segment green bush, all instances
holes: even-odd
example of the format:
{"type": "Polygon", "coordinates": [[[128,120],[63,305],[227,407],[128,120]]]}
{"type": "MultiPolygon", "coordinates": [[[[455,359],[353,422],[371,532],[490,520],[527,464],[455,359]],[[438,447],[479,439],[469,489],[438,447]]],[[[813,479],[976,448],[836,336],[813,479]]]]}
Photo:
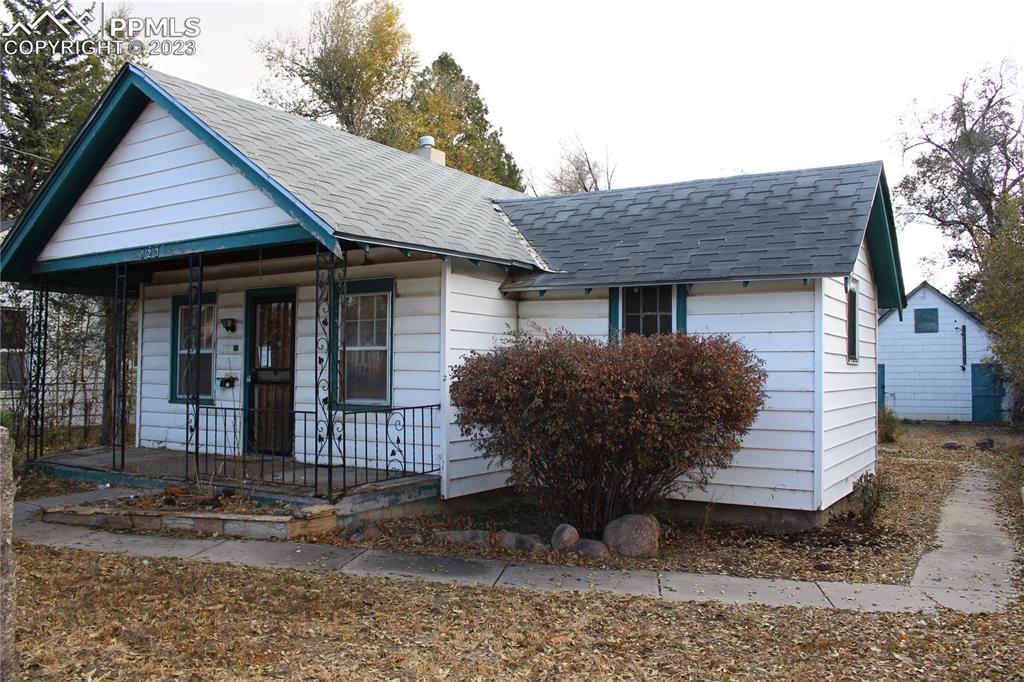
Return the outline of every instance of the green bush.
{"type": "Polygon", "coordinates": [[[877,437],[879,443],[895,443],[899,435],[899,430],[900,423],[898,418],[892,410],[885,406],[878,407],[877,426],[877,437]]]}
{"type": "Polygon", "coordinates": [[[587,533],[598,533],[607,522],[626,513],[642,513],[683,481],[705,487],[714,469],[727,467],[763,403],[766,374],[759,359],[725,336],[629,336],[610,344],[562,333],[543,338],[519,337],[485,354],[472,354],[452,372],[451,400],[458,409],[457,422],[463,435],[475,438],[483,454],[511,468],[511,483],[521,491],[533,494],[549,509],[587,533]]]}
{"type": "Polygon", "coordinates": [[[896,489],[886,474],[871,472],[866,472],[860,476],[854,484],[853,499],[857,516],[866,523],[873,523],[879,511],[894,498],[896,489]]]}

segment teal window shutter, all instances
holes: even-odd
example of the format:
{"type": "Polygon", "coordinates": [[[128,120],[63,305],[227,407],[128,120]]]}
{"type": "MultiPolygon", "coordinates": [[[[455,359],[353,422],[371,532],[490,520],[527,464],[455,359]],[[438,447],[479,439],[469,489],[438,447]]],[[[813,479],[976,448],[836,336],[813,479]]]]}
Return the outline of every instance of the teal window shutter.
{"type": "Polygon", "coordinates": [[[686,325],[687,301],[688,288],[686,284],[676,284],[677,293],[676,298],[676,331],[680,331],[686,333],[687,329],[686,325]]]}
{"type": "Polygon", "coordinates": [[[620,289],[612,286],[609,290],[609,340],[613,341],[618,338],[619,330],[619,309],[620,289]]]}

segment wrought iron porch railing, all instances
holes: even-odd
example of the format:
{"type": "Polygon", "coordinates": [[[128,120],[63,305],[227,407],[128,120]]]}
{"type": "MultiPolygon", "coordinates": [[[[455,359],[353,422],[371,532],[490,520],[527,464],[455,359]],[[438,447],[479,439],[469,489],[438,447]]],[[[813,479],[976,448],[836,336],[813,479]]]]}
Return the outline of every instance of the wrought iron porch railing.
{"type": "Polygon", "coordinates": [[[200,406],[195,434],[190,434],[190,451],[184,454],[186,477],[226,484],[248,485],[259,482],[311,489],[314,496],[330,498],[353,487],[367,483],[438,471],[441,438],[440,405],[335,411],[332,426],[327,429],[333,441],[330,448],[323,447],[316,413],[312,411],[200,406]]]}

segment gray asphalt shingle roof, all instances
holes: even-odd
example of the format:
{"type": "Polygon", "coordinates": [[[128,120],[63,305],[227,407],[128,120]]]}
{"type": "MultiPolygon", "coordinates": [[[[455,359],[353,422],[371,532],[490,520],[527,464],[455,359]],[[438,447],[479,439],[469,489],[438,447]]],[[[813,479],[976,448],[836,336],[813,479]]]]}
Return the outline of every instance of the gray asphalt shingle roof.
{"type": "Polygon", "coordinates": [[[846,275],[853,270],[882,171],[881,161],[860,164],[709,179],[654,186],[538,198],[498,199],[499,206],[544,258],[551,272],[522,272],[506,282],[504,290],[696,281],[846,275]]]}
{"type": "Polygon", "coordinates": [[[345,132],[156,71],[141,69],[149,78],[296,197],[340,235],[354,240],[422,247],[429,250],[533,266],[537,262],[523,238],[494,208],[491,200],[521,197],[519,192],[345,132]]]}

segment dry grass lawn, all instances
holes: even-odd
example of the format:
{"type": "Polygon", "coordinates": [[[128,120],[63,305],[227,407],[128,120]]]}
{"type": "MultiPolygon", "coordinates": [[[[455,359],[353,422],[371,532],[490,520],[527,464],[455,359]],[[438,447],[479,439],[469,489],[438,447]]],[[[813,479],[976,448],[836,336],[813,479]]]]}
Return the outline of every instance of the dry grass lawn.
{"type": "MultiPolygon", "coordinates": [[[[169,560],[151,560],[18,545],[18,640],[24,679],[231,680],[258,679],[639,679],[648,678],[852,680],[874,679],[1021,679],[1024,668],[1024,600],[1018,598],[1004,614],[862,614],[844,611],[664,602],[646,598],[604,595],[538,594],[524,591],[359,579],[336,573],[253,569],[169,560]]],[[[936,438],[971,438],[973,427],[912,427],[887,457],[910,464],[922,459],[958,462],[966,458],[997,470],[1006,493],[1004,509],[1019,539],[1024,538],[1024,516],[1018,490],[1024,479],[1024,456],[1020,438],[997,434],[996,452],[944,451],[932,444],[936,438]]]]}
{"type": "Polygon", "coordinates": [[[26,470],[16,480],[15,500],[19,501],[70,494],[94,489],[96,485],[86,482],[52,476],[38,471],[26,470]]]}

